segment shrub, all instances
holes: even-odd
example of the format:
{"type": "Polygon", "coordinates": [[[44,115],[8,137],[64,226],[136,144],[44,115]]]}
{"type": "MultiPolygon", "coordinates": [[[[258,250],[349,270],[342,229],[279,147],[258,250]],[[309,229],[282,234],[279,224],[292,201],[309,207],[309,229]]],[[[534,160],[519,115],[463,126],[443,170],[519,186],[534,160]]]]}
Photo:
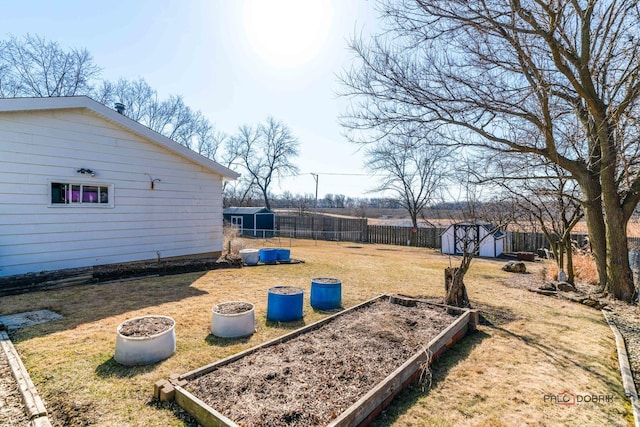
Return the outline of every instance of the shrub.
{"type": "Polygon", "coordinates": [[[239,255],[239,250],[244,248],[244,243],[238,239],[239,235],[239,231],[237,227],[232,226],[232,225],[225,221],[223,231],[223,250],[226,254],[231,255],[239,255]]]}

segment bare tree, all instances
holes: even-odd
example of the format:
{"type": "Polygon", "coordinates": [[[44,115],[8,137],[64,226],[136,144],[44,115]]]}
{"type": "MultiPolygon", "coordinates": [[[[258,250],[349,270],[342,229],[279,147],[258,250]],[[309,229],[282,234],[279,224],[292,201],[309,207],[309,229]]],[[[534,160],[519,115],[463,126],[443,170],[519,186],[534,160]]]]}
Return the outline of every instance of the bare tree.
{"type": "Polygon", "coordinates": [[[262,196],[258,191],[257,187],[248,182],[244,176],[234,182],[225,182],[223,194],[223,203],[224,207],[239,206],[255,206],[256,201],[260,202],[262,196]]]}
{"type": "Polygon", "coordinates": [[[491,202],[481,202],[482,196],[481,189],[468,177],[464,180],[463,191],[465,199],[460,204],[459,217],[451,217],[452,220],[463,220],[454,227],[454,242],[450,242],[457,250],[459,246],[461,257],[457,267],[450,267],[445,269],[445,304],[460,307],[470,307],[470,302],[464,281],[464,277],[470,269],[473,259],[480,255],[480,251],[484,242],[496,233],[506,229],[507,225],[513,220],[514,212],[511,206],[507,209],[504,201],[496,199],[491,202]],[[500,210],[494,207],[501,206],[500,210]]]}
{"type": "Polygon", "coordinates": [[[116,82],[103,81],[101,85],[96,91],[96,100],[107,106],[113,106],[114,103],[119,102],[126,106],[125,115],[133,120],[144,124],[150,127],[150,122],[151,110],[158,109],[157,105],[160,103],[157,93],[143,78],[133,81],[121,78],[116,82]]]}
{"type": "MultiPolygon", "coordinates": [[[[9,98],[18,96],[19,88],[19,84],[15,80],[15,76],[11,72],[12,65],[5,60],[0,60],[0,98],[9,98]]],[[[5,58],[6,42],[0,42],[0,58],[5,58]]]]}
{"type": "MultiPolygon", "coordinates": [[[[293,204],[298,214],[302,216],[309,213],[313,213],[313,209],[315,200],[314,194],[308,193],[303,194],[297,194],[293,200],[293,204]]],[[[313,222],[312,224],[312,230],[313,228],[313,222]]]]}
{"type": "Polygon", "coordinates": [[[199,111],[194,111],[185,104],[182,97],[173,95],[164,100],[160,99],[156,91],[142,78],[132,81],[120,78],[115,84],[105,80],[95,93],[98,101],[106,105],[113,105],[117,102],[126,106],[124,113],[126,116],[179,143],[211,159],[217,160],[218,150],[226,141],[227,135],[217,130],[213,124],[199,111]]]}
{"type": "Polygon", "coordinates": [[[293,175],[298,173],[298,169],[292,159],[298,156],[300,143],[283,122],[277,121],[273,117],[268,117],[265,122],[255,127],[244,125],[239,128],[238,133],[231,138],[230,151],[235,159],[236,164],[240,165],[247,173],[248,182],[257,187],[262,195],[265,206],[270,210],[269,190],[273,180],[285,175],[293,175]]]}
{"type": "Polygon", "coordinates": [[[0,41],[0,97],[15,97],[20,96],[43,97],[83,95],[91,93],[93,80],[99,75],[100,70],[94,63],[92,57],[86,49],[71,49],[66,51],[60,47],[58,43],[47,41],[44,37],[27,35],[22,38],[11,36],[7,41],[0,41]]]}
{"type": "MultiPolygon", "coordinates": [[[[562,272],[566,272],[566,281],[573,284],[574,276],[571,233],[576,225],[584,216],[581,201],[582,194],[578,185],[558,166],[554,164],[549,164],[525,168],[527,179],[522,179],[522,167],[520,173],[521,179],[508,179],[500,183],[506,191],[512,197],[521,217],[527,220],[529,224],[533,221],[537,224],[548,242],[559,272],[559,280],[562,272]]],[[[515,168],[519,166],[509,163],[506,167],[515,168]]],[[[512,177],[517,174],[513,172],[504,176],[512,177]]]]}
{"type": "Polygon", "coordinates": [[[326,194],[324,198],[324,207],[329,208],[335,208],[334,195],[332,194],[326,194]]]}
{"type": "Polygon", "coordinates": [[[414,228],[418,228],[418,219],[423,211],[435,198],[445,181],[445,169],[443,164],[448,155],[448,149],[441,147],[435,147],[421,140],[407,136],[387,138],[366,151],[367,165],[371,170],[383,175],[378,191],[390,191],[396,195],[399,203],[409,214],[414,228]]]}
{"type": "Polygon", "coordinates": [[[112,106],[116,103],[123,103],[126,108],[124,115],[209,158],[216,160],[219,148],[226,145],[227,136],[221,132],[199,111],[194,111],[185,104],[182,97],[173,95],[164,100],[159,99],[157,92],[142,78],[132,81],[120,78],[116,83],[98,80],[101,69],[94,64],[91,56],[86,49],[73,49],[66,51],[56,43],[47,41],[42,37],[27,35],[20,39],[14,36],[5,41],[0,41],[0,97],[32,96],[37,97],[87,95],[108,106],[112,106]]]}
{"type": "Polygon", "coordinates": [[[215,128],[216,127],[198,111],[195,115],[195,121],[193,129],[192,142],[192,149],[202,155],[211,159],[220,160],[221,156],[218,154],[220,149],[225,147],[229,137],[227,134],[215,128]]]}
{"type": "Polygon", "coordinates": [[[343,77],[345,94],[354,96],[353,107],[342,119],[353,141],[370,142],[410,124],[416,129],[438,132],[452,144],[533,156],[558,165],[569,173],[581,188],[589,235],[600,279],[601,290],[628,302],[636,297],[628,256],[626,225],[640,199],[640,153],[636,123],[640,113],[640,8],[638,1],[561,0],[500,2],[487,0],[393,0],[382,4],[385,33],[368,43],[356,39],[351,45],[360,62],[343,77]]]}

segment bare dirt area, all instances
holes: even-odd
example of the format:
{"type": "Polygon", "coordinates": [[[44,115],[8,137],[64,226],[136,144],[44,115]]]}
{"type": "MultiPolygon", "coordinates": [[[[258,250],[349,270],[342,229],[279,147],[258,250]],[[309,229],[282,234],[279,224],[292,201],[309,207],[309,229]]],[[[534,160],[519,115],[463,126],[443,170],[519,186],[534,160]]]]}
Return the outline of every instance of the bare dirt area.
{"type": "Polygon", "coordinates": [[[0,426],[22,426],[27,425],[29,421],[26,415],[25,407],[16,382],[14,378],[5,354],[1,349],[0,352],[0,426]]]}
{"type": "Polygon", "coordinates": [[[380,301],[338,317],[317,329],[283,343],[262,349],[189,382],[187,390],[238,424],[256,426],[299,426],[326,425],[402,364],[456,319],[444,310],[419,302],[415,308],[380,301]]]}

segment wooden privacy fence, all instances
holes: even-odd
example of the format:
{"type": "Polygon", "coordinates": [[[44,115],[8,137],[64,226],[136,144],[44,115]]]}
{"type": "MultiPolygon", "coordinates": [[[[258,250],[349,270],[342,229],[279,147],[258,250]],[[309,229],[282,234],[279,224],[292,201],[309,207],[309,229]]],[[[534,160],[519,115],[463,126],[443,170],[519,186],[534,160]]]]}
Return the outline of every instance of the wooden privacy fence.
{"type": "MultiPolygon", "coordinates": [[[[315,216],[302,216],[276,215],[276,235],[284,237],[316,239],[340,241],[363,242],[375,244],[405,245],[441,249],[440,237],[446,228],[436,227],[418,227],[414,233],[412,227],[395,226],[367,225],[367,219],[345,218],[321,215],[315,216]]],[[[549,245],[543,233],[509,231],[505,235],[504,252],[535,252],[541,248],[549,249],[549,245]]],[[[572,234],[571,238],[580,247],[588,246],[586,234],[572,234]]],[[[629,238],[629,248],[640,251],[640,238],[629,238]]]]}
{"type": "MultiPolygon", "coordinates": [[[[550,249],[550,246],[543,233],[527,232],[516,232],[510,231],[507,232],[504,250],[506,252],[536,252],[538,249],[543,248],[550,249]]],[[[579,248],[588,246],[586,234],[571,234],[571,238],[579,248]]]]}
{"type": "Polygon", "coordinates": [[[283,237],[320,239],[325,240],[346,241],[398,245],[408,245],[435,248],[440,248],[440,235],[445,228],[418,228],[414,233],[412,227],[367,225],[367,219],[353,219],[319,215],[315,218],[311,216],[290,216],[276,215],[276,234],[283,237]]]}
{"type": "Polygon", "coordinates": [[[276,234],[283,237],[304,238],[327,240],[345,241],[362,242],[366,241],[367,231],[367,219],[355,219],[318,215],[317,217],[311,216],[288,216],[276,215],[276,234]]]}
{"type": "Polygon", "coordinates": [[[441,248],[440,237],[445,228],[420,228],[414,229],[409,227],[370,225],[367,228],[367,242],[371,243],[397,245],[407,245],[420,247],[437,248],[441,248]]]}

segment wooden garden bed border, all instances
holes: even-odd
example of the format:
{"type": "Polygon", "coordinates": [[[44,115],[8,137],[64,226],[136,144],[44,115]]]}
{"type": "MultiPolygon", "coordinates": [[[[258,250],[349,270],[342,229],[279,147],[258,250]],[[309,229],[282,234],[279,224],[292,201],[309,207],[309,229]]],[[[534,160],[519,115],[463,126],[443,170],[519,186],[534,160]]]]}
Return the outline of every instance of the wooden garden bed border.
{"type": "MultiPolygon", "coordinates": [[[[388,406],[396,395],[419,377],[425,365],[429,365],[447,349],[477,327],[479,315],[477,310],[459,308],[417,299],[415,300],[436,307],[447,308],[450,313],[460,315],[455,321],[431,340],[427,346],[411,357],[402,365],[375,386],[367,393],[330,423],[329,427],[361,426],[369,424],[384,408],[388,406]]],[[[335,314],[277,338],[218,361],[181,375],[172,375],[169,381],[161,380],[154,387],[154,395],[162,400],[175,400],[177,404],[197,419],[200,424],[206,427],[239,427],[237,424],[187,391],[184,387],[188,381],[208,373],[221,366],[226,365],[264,348],[285,342],[322,326],[337,317],[382,300],[388,300],[392,295],[381,295],[370,300],[335,314]]]]}
{"type": "Polygon", "coordinates": [[[35,427],[51,427],[51,425],[46,408],[36,389],[31,379],[27,370],[21,360],[6,331],[0,329],[0,351],[3,351],[7,360],[13,376],[16,382],[25,407],[27,417],[30,421],[29,425],[35,427]]]}

